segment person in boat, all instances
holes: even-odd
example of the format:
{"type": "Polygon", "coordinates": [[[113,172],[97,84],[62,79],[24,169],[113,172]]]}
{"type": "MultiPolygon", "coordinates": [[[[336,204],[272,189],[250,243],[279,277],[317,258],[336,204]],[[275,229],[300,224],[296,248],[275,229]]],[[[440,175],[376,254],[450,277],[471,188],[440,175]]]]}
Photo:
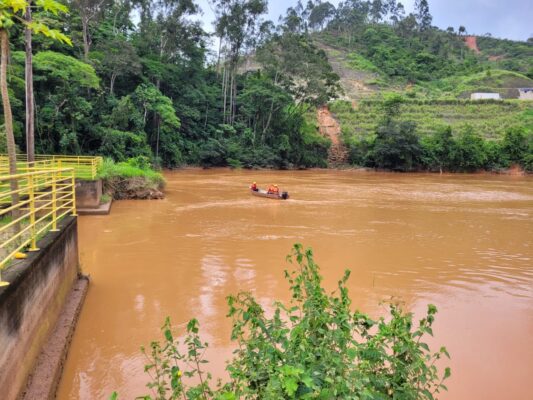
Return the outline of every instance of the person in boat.
{"type": "Polygon", "coordinates": [[[257,185],[256,182],[253,182],[251,186],[250,187],[251,190],[254,191],[258,191],[257,185]]]}
{"type": "Polygon", "coordinates": [[[279,195],[279,190],[278,185],[271,185],[268,189],[268,194],[272,194],[279,195]]]}

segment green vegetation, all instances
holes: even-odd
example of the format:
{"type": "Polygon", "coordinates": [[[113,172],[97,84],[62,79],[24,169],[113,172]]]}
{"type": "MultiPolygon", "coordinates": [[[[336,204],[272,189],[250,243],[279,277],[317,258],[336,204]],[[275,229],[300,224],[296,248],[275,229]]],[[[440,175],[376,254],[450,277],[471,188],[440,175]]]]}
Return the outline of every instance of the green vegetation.
{"type": "Polygon", "coordinates": [[[322,17],[320,27],[314,34],[315,40],[333,47],[339,53],[347,53],[348,65],[355,70],[376,72],[390,84],[407,83],[421,84],[451,77],[455,81],[486,73],[490,76],[493,71],[503,70],[500,74],[516,73],[520,80],[484,85],[489,88],[514,88],[531,86],[531,61],[533,54],[532,42],[518,42],[491,38],[486,36],[478,38],[479,53],[467,48],[464,42],[466,30],[463,26],[456,31],[452,26],[443,31],[430,25],[432,20],[428,2],[424,0],[416,2],[414,13],[406,15],[402,4],[395,0],[366,2],[358,0],[343,3],[322,17]]]}
{"type": "Polygon", "coordinates": [[[508,168],[512,165],[518,165],[528,171],[532,171],[533,137],[532,109],[522,107],[520,102],[500,102],[494,101],[482,103],[465,101],[435,102],[407,101],[399,95],[393,95],[382,101],[363,102],[360,107],[367,111],[354,110],[348,102],[338,102],[333,104],[332,109],[341,123],[343,139],[349,150],[349,162],[355,165],[373,167],[401,171],[414,171],[419,170],[469,172],[480,170],[498,170],[508,168]],[[460,104],[463,110],[471,108],[471,114],[461,113],[458,121],[452,120],[452,114],[444,115],[438,112],[457,109],[460,104]],[[499,131],[488,131],[483,118],[496,120],[497,113],[501,113],[499,131]],[[492,115],[479,112],[492,110],[492,115]],[[368,115],[374,115],[374,120],[368,120],[368,115]],[[471,115],[471,119],[464,119],[465,114],[471,115]],[[509,117],[513,109],[515,114],[509,117]]]}
{"type": "MultiPolygon", "coordinates": [[[[529,131],[533,130],[533,106],[527,102],[517,101],[495,101],[491,100],[481,101],[459,100],[413,100],[405,98],[401,106],[400,120],[414,122],[417,126],[417,132],[422,136],[432,134],[449,125],[455,130],[463,129],[467,125],[472,127],[476,133],[487,139],[501,139],[508,128],[523,127],[529,131]]],[[[361,101],[357,108],[353,108],[350,102],[344,101],[337,101],[330,104],[330,109],[338,119],[346,142],[367,137],[374,134],[383,115],[383,96],[361,101]]]]}
{"type": "MultiPolygon", "coordinates": [[[[154,393],[140,398],[147,399],[280,399],[434,399],[446,387],[443,383],[450,375],[449,367],[439,374],[440,359],[449,355],[443,346],[436,352],[431,351],[423,338],[433,335],[432,326],[437,311],[434,305],[428,305],[427,313],[417,324],[413,320],[413,315],[402,310],[398,304],[390,303],[389,316],[375,320],[363,313],[353,310],[346,283],[350,275],[348,270],[339,281],[336,290],[330,294],[323,287],[319,268],[314,261],[311,250],[303,250],[302,245],[295,245],[289,261],[296,263],[294,271],[286,272],[286,278],[289,283],[292,301],[286,304],[279,302],[273,303],[273,312],[266,312],[250,293],[241,293],[228,297],[229,315],[233,322],[232,337],[237,349],[227,367],[230,381],[213,386],[211,376],[203,369],[207,361],[204,356],[208,344],[201,341],[197,320],[191,320],[187,326],[187,333],[182,345],[175,338],[168,319],[162,329],[164,337],[163,342],[151,342],[149,349],[142,349],[149,361],[144,370],[151,376],[148,388],[154,393]]],[[[118,399],[116,392],[111,398],[118,399]]]]}
{"type": "Polygon", "coordinates": [[[531,63],[533,56],[533,47],[531,39],[526,42],[514,41],[510,40],[493,38],[485,35],[477,37],[477,44],[482,56],[486,58],[490,65],[496,68],[520,72],[533,80],[533,67],[531,63]]]}
{"type": "Polygon", "coordinates": [[[518,88],[523,87],[533,87],[533,80],[526,76],[517,72],[502,70],[488,70],[468,75],[458,75],[417,85],[413,90],[417,96],[422,98],[445,99],[470,98],[470,94],[476,92],[486,92],[499,93],[502,98],[518,98],[518,88]]]}
{"type": "Polygon", "coordinates": [[[349,53],[348,58],[349,62],[348,63],[351,68],[358,70],[372,72],[378,72],[379,70],[373,63],[361,55],[356,53],[349,53]]]}
{"type": "Polygon", "coordinates": [[[160,191],[164,186],[165,182],[163,176],[159,173],[150,168],[150,161],[147,157],[139,156],[130,159],[125,162],[115,162],[110,158],[105,159],[98,172],[98,178],[102,179],[104,187],[104,192],[116,199],[137,198],[159,198],[163,196],[160,191]]]}
{"type": "MultiPolygon", "coordinates": [[[[459,74],[463,75],[484,70],[478,57],[466,48],[461,37],[434,28],[421,32],[417,25],[409,16],[396,25],[390,25],[386,22],[351,25],[349,21],[343,21],[344,16],[340,15],[331,22],[328,29],[316,35],[316,39],[349,53],[355,52],[366,60],[366,65],[373,65],[372,71],[377,72],[386,77],[392,82],[423,82],[459,74]],[[344,33],[338,34],[338,29],[345,29],[344,33]]],[[[361,12],[351,7],[351,3],[346,2],[343,6],[348,14],[361,12]]],[[[359,65],[352,63],[353,68],[358,69],[359,65]]],[[[365,19],[364,13],[359,18],[365,19]]]]}
{"type": "Polygon", "coordinates": [[[126,162],[121,162],[117,163],[110,159],[105,159],[98,172],[98,178],[105,180],[116,178],[129,178],[142,177],[157,185],[161,185],[164,184],[163,176],[150,168],[149,160],[143,156],[130,159],[126,162]]]}
{"type": "Polygon", "coordinates": [[[100,204],[106,204],[110,202],[112,198],[112,196],[108,194],[102,194],[101,198],[100,199],[100,204]]]}
{"type": "MultiPolygon", "coordinates": [[[[33,83],[35,87],[35,146],[38,153],[85,154],[103,155],[120,163],[137,156],[146,156],[154,166],[172,167],[186,165],[284,168],[306,166],[324,166],[328,145],[305,120],[308,107],[326,102],[336,92],[338,77],[332,73],[324,54],[319,51],[306,34],[292,30],[283,22],[277,32],[273,24],[261,23],[267,4],[265,0],[212,2],[217,11],[216,34],[222,43],[217,60],[208,59],[207,44],[210,37],[195,20],[201,11],[194,1],[183,2],[144,0],[140,2],[73,2],[64,22],[71,36],[72,47],[45,39],[33,42],[33,83]],[[255,50],[262,65],[261,71],[246,71],[241,68],[243,56],[255,50]]],[[[23,35],[14,34],[12,66],[9,70],[12,92],[15,138],[23,151],[28,149],[23,138],[25,114],[25,41],[23,35]]],[[[56,15],[51,17],[53,25],[59,25],[56,15]]]]}
{"type": "MultiPolygon", "coordinates": [[[[215,0],[210,3],[215,12],[214,36],[205,32],[197,18],[201,11],[193,0],[183,2],[146,0],[132,2],[71,1],[69,10],[51,0],[45,0],[41,6],[47,13],[36,13],[33,23],[25,1],[9,1],[4,8],[5,25],[0,26],[0,33],[10,34],[11,65],[5,71],[3,116],[9,153],[14,157],[16,143],[31,159],[34,146],[37,153],[102,155],[120,163],[136,157],[147,157],[153,166],[171,168],[187,165],[228,166],[235,168],[293,168],[326,166],[330,142],[320,135],[310,111],[335,99],[340,93],[339,74],[366,97],[378,88],[404,93],[410,101],[402,105],[401,121],[417,125],[411,130],[421,137],[432,135],[450,125],[455,133],[469,126],[483,138],[500,139],[509,129],[523,127],[530,132],[531,107],[524,103],[471,103],[459,101],[474,91],[497,91],[507,98],[517,97],[517,87],[531,86],[531,43],[479,38],[480,53],[468,49],[464,43],[466,28],[441,30],[433,26],[428,0],[417,1],[414,12],[409,15],[397,0],[379,1],[350,0],[337,5],[312,1],[289,8],[278,24],[262,20],[267,10],[267,0],[215,0]],[[207,50],[213,37],[219,45],[215,56],[207,50]],[[339,55],[340,62],[328,59],[326,52],[339,55]],[[55,28],[68,27],[69,38],[55,28]],[[31,31],[43,34],[31,42],[31,31]]],[[[332,106],[341,121],[346,143],[366,141],[378,132],[382,97],[362,102],[355,112],[338,102],[332,106]]],[[[405,124],[389,129],[405,131],[405,124]]]]}

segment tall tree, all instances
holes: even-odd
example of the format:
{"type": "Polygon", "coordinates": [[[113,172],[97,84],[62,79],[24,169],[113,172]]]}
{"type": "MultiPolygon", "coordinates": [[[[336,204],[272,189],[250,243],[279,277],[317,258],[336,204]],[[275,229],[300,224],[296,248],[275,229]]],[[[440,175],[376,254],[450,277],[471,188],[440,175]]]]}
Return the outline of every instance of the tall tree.
{"type": "Polygon", "coordinates": [[[303,35],[287,32],[276,36],[258,50],[257,58],[262,64],[265,70],[271,77],[275,84],[282,87],[291,94],[297,106],[302,106],[306,104],[321,105],[337,95],[340,91],[339,76],[333,72],[332,68],[328,61],[325,53],[314,45],[308,35],[303,35]]]}
{"type": "Polygon", "coordinates": [[[25,18],[27,25],[25,28],[25,100],[26,122],[26,146],[27,160],[31,162],[35,161],[35,152],[34,129],[35,124],[34,107],[33,76],[32,47],[32,31],[30,27],[32,21],[31,4],[31,0],[29,0],[29,5],[26,9],[25,18]]]}
{"type": "Polygon", "coordinates": [[[139,74],[141,69],[139,59],[132,44],[119,34],[113,38],[103,43],[96,47],[101,55],[102,59],[101,58],[102,73],[108,76],[109,80],[109,91],[110,95],[114,95],[115,82],[118,77],[126,75],[133,77],[139,74]]]}
{"type": "Polygon", "coordinates": [[[224,64],[222,90],[224,118],[225,122],[232,125],[235,119],[236,111],[237,83],[237,69],[243,49],[247,46],[252,47],[255,40],[255,36],[259,29],[262,21],[259,17],[267,11],[267,0],[212,0],[215,6],[216,16],[215,26],[217,34],[226,44],[224,48],[224,64]]]}
{"type": "Polygon", "coordinates": [[[205,46],[204,33],[198,21],[193,21],[191,17],[199,12],[197,4],[192,0],[137,0],[137,9],[140,15],[139,31],[134,35],[134,43],[140,56],[151,63],[150,73],[150,79],[158,89],[161,89],[161,79],[168,65],[182,65],[188,62],[194,63],[204,54],[198,49],[205,46]]]}
{"type": "Polygon", "coordinates": [[[428,0],[416,0],[415,5],[415,9],[417,22],[421,31],[427,30],[431,27],[432,17],[430,13],[429,8],[428,0]]]}
{"type": "Polygon", "coordinates": [[[91,29],[91,24],[95,22],[103,13],[110,0],[73,0],[72,5],[79,13],[81,20],[82,28],[83,48],[85,61],[89,60],[89,52],[92,44],[91,29]]]}
{"type": "Polygon", "coordinates": [[[373,0],[370,7],[370,15],[372,19],[372,22],[376,23],[382,20],[382,19],[385,15],[387,12],[386,8],[387,4],[381,0],[373,0]]]}
{"type": "Polygon", "coordinates": [[[312,29],[324,29],[324,27],[333,16],[335,12],[335,8],[332,4],[328,2],[324,2],[314,6],[311,10],[309,16],[309,27],[312,29]]]}
{"type": "MultiPolygon", "coordinates": [[[[0,6],[0,86],[4,115],[10,175],[14,175],[17,171],[16,160],[16,151],[13,128],[13,121],[7,81],[7,68],[9,53],[9,38],[8,31],[17,22],[21,23],[35,33],[42,34],[60,41],[66,43],[70,44],[70,39],[58,30],[49,28],[43,21],[33,21],[29,22],[24,18],[26,14],[26,9],[30,7],[29,0],[3,0],[0,6]]],[[[43,10],[52,13],[56,15],[60,12],[67,12],[67,7],[53,0],[46,0],[38,3],[38,7],[43,10]]],[[[14,178],[10,183],[12,194],[12,205],[18,204],[18,183],[14,178]]]]}

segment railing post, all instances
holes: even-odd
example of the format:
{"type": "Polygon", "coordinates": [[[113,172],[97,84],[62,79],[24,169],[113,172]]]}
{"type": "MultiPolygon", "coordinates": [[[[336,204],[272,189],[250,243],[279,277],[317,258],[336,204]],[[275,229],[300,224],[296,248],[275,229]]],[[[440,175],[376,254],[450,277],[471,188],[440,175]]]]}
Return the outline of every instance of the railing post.
{"type": "Polygon", "coordinates": [[[31,239],[29,251],[36,251],[40,249],[36,245],[37,238],[36,237],[35,214],[35,199],[34,186],[33,175],[29,173],[28,178],[28,189],[29,197],[30,219],[30,231],[31,239]]]}
{"type": "Polygon", "coordinates": [[[62,177],[62,170],[61,172],[62,164],[61,159],[59,159],[57,160],[58,164],[59,172],[59,176],[62,177]]]}
{"type": "Polygon", "coordinates": [[[57,229],[57,192],[56,194],[57,188],[57,174],[54,170],[54,172],[52,172],[52,211],[53,209],[52,217],[53,221],[52,222],[52,227],[51,231],[59,231],[59,229],[57,229]]]}
{"type": "Polygon", "coordinates": [[[75,175],[73,171],[72,176],[72,216],[77,216],[76,209],[76,204],[75,185],[75,175]]]}
{"type": "Polygon", "coordinates": [[[0,269],[0,287],[8,286],[9,284],[9,282],[3,281],[2,281],[1,277],[1,273],[3,266],[1,266],[0,269]]]}

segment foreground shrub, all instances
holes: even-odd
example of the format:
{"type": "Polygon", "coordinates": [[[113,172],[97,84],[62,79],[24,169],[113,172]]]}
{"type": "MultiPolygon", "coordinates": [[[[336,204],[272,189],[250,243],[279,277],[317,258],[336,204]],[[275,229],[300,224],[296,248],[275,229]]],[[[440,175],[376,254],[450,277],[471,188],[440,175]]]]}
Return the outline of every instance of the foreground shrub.
{"type": "Polygon", "coordinates": [[[445,348],[433,353],[423,339],[427,335],[432,335],[432,326],[436,312],[435,306],[429,304],[426,316],[415,325],[412,314],[406,313],[397,304],[390,304],[390,316],[376,320],[360,312],[351,310],[351,302],[346,285],[350,272],[346,272],[333,293],[327,293],[323,287],[319,267],[315,264],[311,250],[304,250],[296,244],[288,261],[296,263],[296,270],[286,273],[292,296],[290,304],[274,302],[273,313],[267,313],[249,292],[228,297],[229,315],[233,320],[232,339],[237,344],[234,356],[227,367],[231,381],[213,386],[211,376],[203,371],[202,367],[207,361],[203,357],[207,344],[200,340],[198,323],[195,319],[189,322],[184,343],[187,351],[181,352],[182,347],[173,336],[168,318],[163,328],[164,341],[151,343],[149,351],[143,350],[150,361],[145,368],[152,378],[148,386],[153,392],[153,396],[141,397],[145,399],[337,399],[434,399],[441,390],[446,389],[442,382],[451,375],[448,367],[440,374],[435,362],[444,355],[449,356],[445,348]]]}

